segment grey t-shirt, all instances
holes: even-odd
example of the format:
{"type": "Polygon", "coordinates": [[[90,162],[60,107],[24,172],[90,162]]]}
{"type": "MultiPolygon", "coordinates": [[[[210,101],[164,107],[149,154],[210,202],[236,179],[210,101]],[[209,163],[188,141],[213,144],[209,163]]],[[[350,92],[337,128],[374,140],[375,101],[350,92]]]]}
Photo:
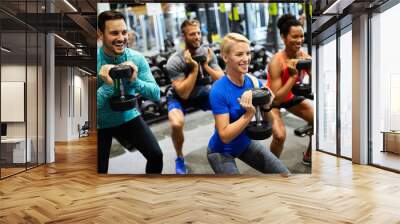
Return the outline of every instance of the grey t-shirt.
{"type": "MultiPolygon", "coordinates": [[[[173,54],[168,60],[166,67],[169,77],[171,81],[185,78],[190,72],[190,67],[186,63],[184,57],[184,50],[180,50],[173,54]]],[[[189,97],[190,98],[195,98],[208,94],[210,91],[211,85],[195,85],[189,97]]],[[[213,69],[218,70],[222,70],[218,64],[217,58],[212,51],[212,59],[208,65],[213,69]]],[[[208,48],[203,46],[196,49],[195,54],[191,57],[198,56],[203,56],[201,55],[207,56],[208,52],[207,53],[208,48]]]]}

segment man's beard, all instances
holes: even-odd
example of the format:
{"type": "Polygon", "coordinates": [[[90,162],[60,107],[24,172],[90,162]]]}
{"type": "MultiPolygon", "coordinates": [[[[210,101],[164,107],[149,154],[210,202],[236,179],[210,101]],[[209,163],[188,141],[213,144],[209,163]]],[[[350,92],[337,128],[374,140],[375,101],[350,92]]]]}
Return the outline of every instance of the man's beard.
{"type": "Polygon", "coordinates": [[[117,45],[121,45],[122,43],[122,48],[123,50],[126,46],[127,48],[127,38],[123,38],[125,39],[122,41],[116,40],[112,41],[111,46],[109,46],[111,50],[112,48],[113,53],[116,53],[114,47],[117,47],[117,45]]]}
{"type": "Polygon", "coordinates": [[[200,47],[201,43],[199,43],[199,46],[195,46],[194,43],[190,42],[186,42],[186,45],[188,49],[192,49],[195,50],[200,47]]]}
{"type": "Polygon", "coordinates": [[[127,37],[126,39],[125,37],[123,41],[116,40],[112,41],[112,45],[121,44],[121,43],[125,45],[126,45],[128,40],[127,41],[127,37]]]}

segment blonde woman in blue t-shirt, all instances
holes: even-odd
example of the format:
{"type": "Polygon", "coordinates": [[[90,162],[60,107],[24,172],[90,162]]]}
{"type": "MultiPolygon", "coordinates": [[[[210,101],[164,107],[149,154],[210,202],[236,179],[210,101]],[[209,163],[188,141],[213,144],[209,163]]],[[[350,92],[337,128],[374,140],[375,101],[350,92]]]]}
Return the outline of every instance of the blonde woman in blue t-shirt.
{"type": "MultiPolygon", "coordinates": [[[[208,161],[216,174],[240,174],[235,162],[236,157],[255,169],[263,173],[278,173],[287,176],[290,172],[281,161],[277,158],[264,146],[256,141],[252,141],[245,133],[245,129],[257,111],[252,104],[252,94],[251,89],[255,87],[251,78],[247,74],[250,61],[250,49],[249,40],[241,34],[235,33],[230,33],[223,38],[221,45],[221,53],[226,65],[226,75],[214,83],[211,90],[210,99],[211,108],[215,119],[215,131],[209,142],[208,149],[208,161]]],[[[258,80],[258,86],[262,86],[261,82],[258,80]]]]}

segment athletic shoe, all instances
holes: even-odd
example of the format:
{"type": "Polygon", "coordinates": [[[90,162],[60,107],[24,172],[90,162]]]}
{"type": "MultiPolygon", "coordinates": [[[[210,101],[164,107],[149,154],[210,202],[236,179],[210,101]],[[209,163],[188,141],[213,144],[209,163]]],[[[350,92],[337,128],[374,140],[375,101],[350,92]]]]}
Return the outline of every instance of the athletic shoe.
{"type": "Polygon", "coordinates": [[[306,150],[308,151],[304,152],[303,151],[303,156],[302,163],[307,166],[310,166],[310,168],[312,163],[311,156],[311,151],[306,150]]]}
{"type": "Polygon", "coordinates": [[[183,157],[177,157],[175,161],[176,167],[176,174],[186,174],[186,170],[185,166],[184,159],[183,157]]]}

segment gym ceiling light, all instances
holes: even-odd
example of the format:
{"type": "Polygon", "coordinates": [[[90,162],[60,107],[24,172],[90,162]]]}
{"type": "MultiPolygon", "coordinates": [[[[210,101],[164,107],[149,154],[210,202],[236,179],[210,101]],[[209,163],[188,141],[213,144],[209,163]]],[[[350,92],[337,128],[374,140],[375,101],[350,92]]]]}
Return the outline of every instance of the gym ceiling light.
{"type": "Polygon", "coordinates": [[[74,12],[78,12],[78,10],[69,2],[67,1],[69,0],[63,0],[65,4],[66,3],[74,12]]]}
{"type": "Polygon", "coordinates": [[[333,15],[342,14],[344,9],[354,2],[354,0],[337,0],[332,4],[328,7],[328,8],[324,10],[322,14],[325,15],[333,15]]]}
{"type": "Polygon", "coordinates": [[[73,48],[76,48],[76,46],[71,43],[60,36],[56,34],[53,35],[63,42],[73,48]]]}
{"type": "Polygon", "coordinates": [[[12,51],[6,48],[2,47],[0,48],[2,52],[3,51],[7,53],[10,53],[12,51]]]}
{"type": "Polygon", "coordinates": [[[93,74],[79,67],[77,67],[78,69],[79,70],[84,73],[90,76],[94,75],[93,74]]]}

